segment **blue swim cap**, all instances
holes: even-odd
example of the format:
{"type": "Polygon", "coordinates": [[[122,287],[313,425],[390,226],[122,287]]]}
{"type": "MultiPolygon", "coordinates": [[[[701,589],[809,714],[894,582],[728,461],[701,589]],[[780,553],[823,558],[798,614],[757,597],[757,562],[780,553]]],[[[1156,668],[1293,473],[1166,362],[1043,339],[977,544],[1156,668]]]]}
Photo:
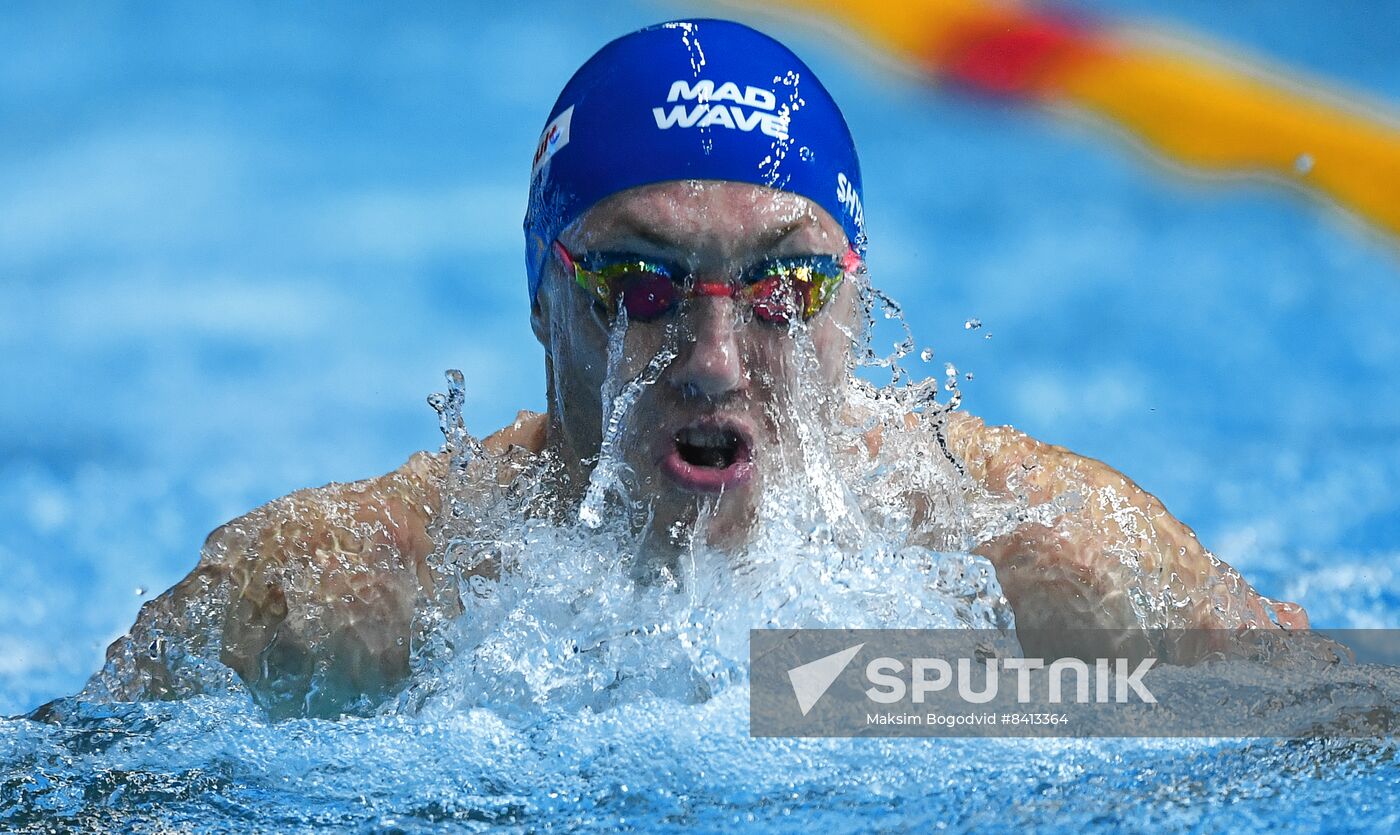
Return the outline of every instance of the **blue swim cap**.
{"type": "Polygon", "coordinates": [[[863,255],[865,240],[860,169],[850,132],[834,101],[809,68],[781,43],[744,25],[728,21],[705,19],[662,23],[625,35],[604,46],[575,73],[552,108],[534,157],[529,204],[524,224],[530,297],[533,302],[552,243],[564,228],[604,197],[633,187],[670,180],[697,179],[747,182],[800,194],[822,207],[840,222],[851,244],[863,255]]]}

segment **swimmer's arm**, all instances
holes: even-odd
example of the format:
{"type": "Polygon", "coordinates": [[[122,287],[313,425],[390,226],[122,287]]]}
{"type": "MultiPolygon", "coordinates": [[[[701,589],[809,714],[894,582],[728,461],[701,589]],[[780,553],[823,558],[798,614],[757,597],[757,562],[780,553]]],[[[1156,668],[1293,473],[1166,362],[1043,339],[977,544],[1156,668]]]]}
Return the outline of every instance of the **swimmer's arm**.
{"type": "MultiPolygon", "coordinates": [[[[87,690],[120,700],[179,697],[199,692],[211,679],[210,665],[233,671],[268,709],[276,714],[333,713],[364,695],[381,696],[408,675],[409,652],[421,610],[432,603],[453,614],[461,603],[437,598],[444,585],[429,564],[447,461],[442,454],[417,453],[399,469],[379,478],[300,491],[272,502],[215,530],[206,541],[199,565],[177,585],[144,607],[130,633],[109,648],[107,664],[87,690]]],[[[523,411],[514,423],[482,442],[488,451],[499,453],[514,445],[538,450],[543,438],[542,417],[523,411]]]]}
{"type": "Polygon", "coordinates": [[[1160,501],[1120,473],[1101,462],[1031,438],[1009,427],[986,427],[980,419],[954,413],[945,426],[947,444],[974,482],[992,497],[1040,512],[1059,502],[1054,511],[987,538],[973,549],[993,562],[1003,589],[1015,612],[1019,629],[1132,628],[1139,624],[1176,629],[1233,629],[1241,626],[1307,628],[1307,616],[1299,605],[1265,599],[1233,569],[1206,550],[1187,526],[1168,512],[1160,501]]]}
{"type": "Polygon", "coordinates": [[[107,664],[87,689],[117,699],[176,698],[202,692],[232,670],[272,714],[334,713],[363,694],[376,695],[408,674],[408,651],[416,608],[438,586],[426,561],[433,547],[429,529],[440,503],[439,486],[447,465],[440,455],[418,453],[399,469],[379,478],[302,490],[273,501],[216,529],[205,541],[198,566],[177,585],[144,607],[130,633],[109,648],[107,664]]]}

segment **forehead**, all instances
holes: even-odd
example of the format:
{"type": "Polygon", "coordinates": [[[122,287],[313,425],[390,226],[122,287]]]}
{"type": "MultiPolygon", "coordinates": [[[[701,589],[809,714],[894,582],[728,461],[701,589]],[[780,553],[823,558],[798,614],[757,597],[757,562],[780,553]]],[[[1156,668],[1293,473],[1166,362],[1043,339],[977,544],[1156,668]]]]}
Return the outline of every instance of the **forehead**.
{"type": "Polygon", "coordinates": [[[847,246],[843,230],[827,211],[801,195],[746,183],[689,180],[665,182],[638,187],[615,194],[595,205],[565,232],[566,243],[594,249],[627,246],[729,257],[780,248],[793,251],[842,253],[847,246]]]}

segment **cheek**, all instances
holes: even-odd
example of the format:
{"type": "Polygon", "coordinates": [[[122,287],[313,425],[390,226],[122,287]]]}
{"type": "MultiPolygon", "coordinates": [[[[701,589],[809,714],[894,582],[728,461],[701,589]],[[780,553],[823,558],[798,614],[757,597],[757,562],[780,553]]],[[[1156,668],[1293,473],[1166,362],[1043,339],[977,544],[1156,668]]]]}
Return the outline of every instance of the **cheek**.
{"type": "Polygon", "coordinates": [[[834,318],[826,318],[813,330],[813,342],[819,359],[821,379],[829,385],[834,386],[843,380],[847,374],[852,351],[850,339],[834,318]]]}
{"type": "Polygon", "coordinates": [[[564,313],[553,322],[551,352],[555,365],[564,372],[560,382],[568,389],[592,388],[596,390],[605,373],[606,335],[594,320],[587,308],[580,309],[576,304],[563,305],[564,313]]]}
{"type": "Polygon", "coordinates": [[[752,322],[745,326],[737,345],[747,382],[745,398],[762,403],[772,400],[776,393],[788,389],[795,377],[794,354],[785,327],[752,322]]]}
{"type": "MultiPolygon", "coordinates": [[[[678,340],[676,334],[668,332],[664,325],[656,323],[637,323],[629,326],[623,344],[622,360],[616,371],[618,385],[636,379],[646,373],[649,365],[664,352],[675,355],[678,340]]],[[[666,366],[675,365],[673,358],[666,366]]],[[[603,361],[606,366],[606,347],[603,361]]]]}
{"type": "Polygon", "coordinates": [[[857,296],[854,282],[848,279],[842,285],[827,310],[814,321],[812,332],[813,342],[820,362],[823,381],[833,387],[843,383],[850,372],[855,347],[851,335],[857,333],[857,296]]]}
{"type": "Polygon", "coordinates": [[[794,338],[781,328],[764,328],[745,348],[746,365],[755,383],[754,392],[770,398],[778,392],[789,391],[793,386],[819,384],[832,388],[843,382],[847,374],[852,350],[850,339],[832,317],[815,321],[805,338],[810,340],[810,348],[799,352],[794,338]],[[815,354],[816,368],[811,368],[811,356],[815,354]]]}
{"type": "Polygon", "coordinates": [[[566,286],[550,287],[550,312],[548,349],[552,368],[552,387],[554,394],[550,409],[561,422],[565,433],[576,446],[585,449],[596,443],[601,423],[600,388],[606,366],[606,333],[600,326],[589,304],[579,304],[581,294],[574,293],[566,286]]]}
{"type": "MultiPolygon", "coordinates": [[[[560,402],[554,405],[575,442],[594,445],[601,438],[605,392],[614,397],[627,383],[645,375],[652,360],[667,347],[668,334],[663,326],[641,323],[630,325],[624,338],[620,360],[609,379],[609,347],[610,333],[599,312],[588,300],[574,298],[559,306],[566,314],[553,323],[551,349],[555,370],[555,385],[560,402]]],[[[655,412],[659,385],[647,387],[630,408],[635,416],[655,412]]]]}

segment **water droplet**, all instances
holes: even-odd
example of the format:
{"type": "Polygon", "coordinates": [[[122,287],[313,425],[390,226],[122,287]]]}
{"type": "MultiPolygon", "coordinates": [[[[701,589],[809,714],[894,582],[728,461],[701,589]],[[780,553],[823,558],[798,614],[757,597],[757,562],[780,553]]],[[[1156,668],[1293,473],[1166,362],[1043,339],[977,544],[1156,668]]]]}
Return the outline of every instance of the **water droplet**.
{"type": "Polygon", "coordinates": [[[1306,175],[1310,173],[1314,166],[1314,159],[1311,154],[1305,153],[1301,153],[1295,159],[1293,165],[1295,171],[1301,175],[1306,175]]]}
{"type": "Polygon", "coordinates": [[[958,373],[956,366],[953,363],[949,362],[945,364],[945,376],[952,378],[956,377],[958,373]]]}
{"type": "Polygon", "coordinates": [[[978,329],[982,327],[982,323],[980,319],[976,318],[971,318],[965,321],[964,326],[965,329],[972,330],[978,329]]]}
{"type": "Polygon", "coordinates": [[[579,521],[590,529],[596,529],[602,526],[602,517],[598,510],[592,504],[586,503],[579,508],[579,521]]]}
{"type": "Polygon", "coordinates": [[[134,590],[135,596],[143,596],[147,593],[148,589],[144,586],[137,586],[134,590]]]}
{"type": "Polygon", "coordinates": [[[967,372],[964,376],[965,380],[972,381],[974,378],[974,374],[971,372],[967,372]]]}
{"type": "Polygon", "coordinates": [[[930,348],[924,348],[920,354],[920,359],[924,362],[930,362],[934,356],[934,351],[930,348]]]}

